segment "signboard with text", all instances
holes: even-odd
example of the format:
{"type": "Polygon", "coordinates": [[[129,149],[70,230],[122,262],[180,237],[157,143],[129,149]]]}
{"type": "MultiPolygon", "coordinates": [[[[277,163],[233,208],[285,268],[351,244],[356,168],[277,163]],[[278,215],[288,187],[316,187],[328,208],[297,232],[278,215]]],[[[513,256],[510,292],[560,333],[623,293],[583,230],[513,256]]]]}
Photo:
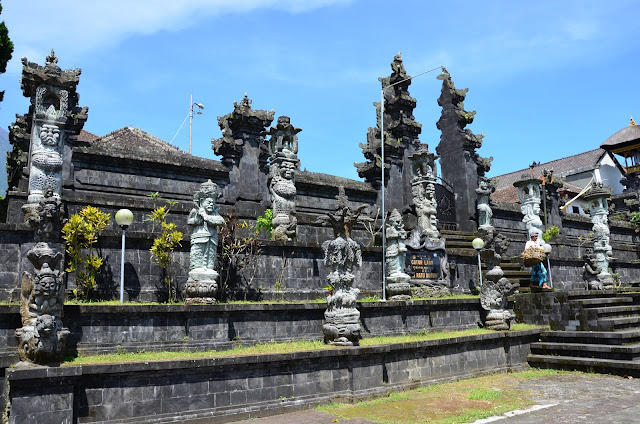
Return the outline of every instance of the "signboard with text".
{"type": "Polygon", "coordinates": [[[407,251],[406,256],[406,270],[408,275],[410,275],[412,280],[437,280],[441,278],[441,273],[440,258],[437,253],[433,252],[417,251],[407,251]]]}

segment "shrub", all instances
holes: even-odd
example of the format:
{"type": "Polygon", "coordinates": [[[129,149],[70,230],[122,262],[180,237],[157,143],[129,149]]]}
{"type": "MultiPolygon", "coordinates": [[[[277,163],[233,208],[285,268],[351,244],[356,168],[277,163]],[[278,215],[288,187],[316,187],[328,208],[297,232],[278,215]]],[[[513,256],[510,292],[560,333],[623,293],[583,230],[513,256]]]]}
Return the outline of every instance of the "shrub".
{"type": "Polygon", "coordinates": [[[74,295],[82,300],[88,300],[90,291],[96,289],[96,277],[104,260],[94,250],[94,245],[97,241],[100,233],[109,224],[110,218],[109,214],[102,212],[97,207],[87,206],[77,214],[72,215],[62,229],[62,236],[65,243],[68,256],[68,266],[65,270],[69,272],[77,271],[75,280],[77,288],[74,295]],[[84,255],[83,250],[87,251],[84,255]]]}
{"type": "MultiPolygon", "coordinates": [[[[167,222],[167,216],[170,210],[170,206],[174,205],[178,202],[166,200],[167,205],[156,208],[148,215],[147,220],[152,222],[155,226],[156,223],[160,225],[161,232],[153,241],[152,247],[150,249],[152,259],[161,267],[163,275],[163,280],[167,287],[168,291],[168,302],[177,302],[178,291],[174,284],[173,271],[175,264],[173,253],[176,248],[181,246],[181,242],[183,239],[183,233],[177,230],[176,224],[167,222]]],[[[155,200],[159,198],[156,192],[150,196],[155,200]]]]}

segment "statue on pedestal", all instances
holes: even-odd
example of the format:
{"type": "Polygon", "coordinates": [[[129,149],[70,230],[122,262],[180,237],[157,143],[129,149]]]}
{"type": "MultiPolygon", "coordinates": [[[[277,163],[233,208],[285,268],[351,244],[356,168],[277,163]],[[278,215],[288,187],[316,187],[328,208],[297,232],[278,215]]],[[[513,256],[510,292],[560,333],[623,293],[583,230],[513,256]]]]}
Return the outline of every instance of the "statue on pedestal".
{"type": "Polygon", "coordinates": [[[489,179],[485,177],[479,177],[479,186],[476,190],[478,197],[477,205],[478,215],[478,225],[479,229],[489,232],[494,228],[491,224],[491,220],[493,213],[490,204],[490,195],[495,191],[495,187],[492,186],[489,179]]]}
{"type": "Polygon", "coordinates": [[[210,180],[200,185],[200,190],[194,194],[194,207],[190,212],[188,219],[188,225],[192,226],[189,275],[186,286],[187,304],[196,303],[216,304],[215,296],[218,288],[217,282],[219,274],[214,270],[217,255],[218,239],[218,227],[224,225],[224,220],[219,214],[216,202],[220,195],[218,186],[210,180]]]}
{"type": "Polygon", "coordinates": [[[336,212],[319,217],[318,222],[332,227],[335,235],[334,239],[323,243],[322,247],[325,255],[324,264],[330,271],[327,277],[327,281],[332,291],[327,297],[328,308],[325,312],[325,323],[323,327],[324,341],[328,344],[344,346],[353,346],[359,344],[360,334],[360,313],[356,308],[357,296],[361,290],[354,288],[355,277],[352,271],[354,266],[359,267],[362,263],[361,243],[351,239],[351,232],[355,223],[372,219],[361,214],[368,205],[362,205],[354,209],[349,206],[343,188],[338,197],[338,207],[336,212]]]}
{"type": "Polygon", "coordinates": [[[487,237],[490,239],[481,252],[481,257],[487,265],[488,271],[486,272],[484,281],[480,291],[481,306],[487,311],[483,321],[486,328],[496,330],[509,330],[511,321],[515,318],[513,312],[507,309],[507,298],[510,294],[514,293],[517,287],[509,282],[500,266],[500,262],[503,254],[507,251],[510,243],[502,234],[487,233],[487,237]]]}
{"type": "Polygon", "coordinates": [[[411,277],[404,272],[406,253],[407,249],[405,243],[407,237],[407,233],[404,228],[402,217],[397,209],[393,209],[386,223],[386,238],[387,242],[385,256],[387,273],[386,282],[387,296],[389,300],[411,300],[411,286],[409,283],[411,277]]]}
{"type": "Polygon", "coordinates": [[[543,225],[539,215],[540,213],[541,191],[540,184],[543,182],[539,179],[523,174],[520,180],[515,182],[513,185],[518,189],[518,194],[521,204],[521,211],[524,216],[522,220],[527,230],[527,234],[530,238],[531,234],[536,232],[541,235],[543,225]]]}

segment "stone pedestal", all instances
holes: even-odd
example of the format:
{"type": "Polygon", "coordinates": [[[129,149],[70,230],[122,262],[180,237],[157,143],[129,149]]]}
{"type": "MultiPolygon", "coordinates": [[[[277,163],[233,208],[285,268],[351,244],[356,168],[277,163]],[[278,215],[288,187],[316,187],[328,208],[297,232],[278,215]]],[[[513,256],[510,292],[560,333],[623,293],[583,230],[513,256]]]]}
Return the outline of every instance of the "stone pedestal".
{"type": "Polygon", "coordinates": [[[219,275],[215,270],[209,269],[199,268],[190,271],[188,280],[186,284],[185,291],[186,297],[185,304],[217,304],[216,297],[218,289],[218,281],[219,275]]]}

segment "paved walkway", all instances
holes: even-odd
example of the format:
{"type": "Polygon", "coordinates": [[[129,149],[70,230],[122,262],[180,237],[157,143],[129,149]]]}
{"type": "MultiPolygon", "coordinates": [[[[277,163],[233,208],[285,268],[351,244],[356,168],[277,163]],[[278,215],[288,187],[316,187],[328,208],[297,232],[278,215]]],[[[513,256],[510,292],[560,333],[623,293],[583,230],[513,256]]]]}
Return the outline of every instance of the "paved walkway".
{"type": "MultiPolygon", "coordinates": [[[[578,424],[621,424],[640,423],[640,379],[628,379],[620,377],[597,375],[577,375],[569,374],[541,378],[525,381],[520,389],[530,389],[538,409],[526,411],[522,414],[510,417],[493,417],[489,419],[477,421],[477,424],[493,422],[500,424],[578,424]]],[[[335,416],[314,410],[293,413],[239,422],[235,424],[332,424],[336,422],[343,424],[375,424],[363,419],[346,420],[340,418],[334,422],[335,416]]]]}

